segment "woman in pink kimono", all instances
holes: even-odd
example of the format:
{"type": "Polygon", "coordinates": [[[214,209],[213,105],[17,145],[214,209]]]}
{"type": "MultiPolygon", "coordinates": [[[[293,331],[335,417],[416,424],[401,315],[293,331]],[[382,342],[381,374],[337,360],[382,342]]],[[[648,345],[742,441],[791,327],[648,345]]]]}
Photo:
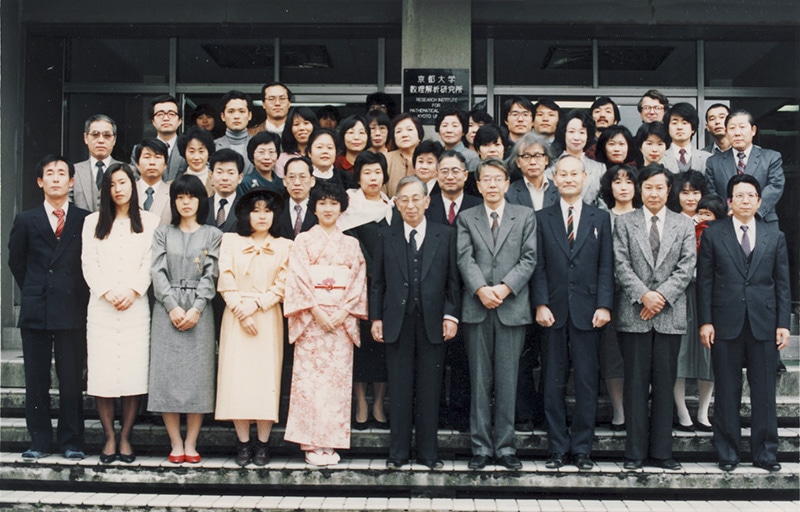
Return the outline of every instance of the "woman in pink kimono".
{"type": "Polygon", "coordinates": [[[350,448],[350,427],[352,392],[353,346],[360,344],[358,320],[367,318],[366,265],[357,240],[342,233],[336,226],[336,221],[348,205],[348,197],[342,188],[332,183],[319,182],[311,191],[309,206],[318,218],[319,224],[296,238],[290,254],[283,313],[288,318],[289,340],[295,347],[290,403],[284,440],[300,444],[306,455],[306,462],[318,466],[338,464],[339,456],[335,450],[350,448]]]}

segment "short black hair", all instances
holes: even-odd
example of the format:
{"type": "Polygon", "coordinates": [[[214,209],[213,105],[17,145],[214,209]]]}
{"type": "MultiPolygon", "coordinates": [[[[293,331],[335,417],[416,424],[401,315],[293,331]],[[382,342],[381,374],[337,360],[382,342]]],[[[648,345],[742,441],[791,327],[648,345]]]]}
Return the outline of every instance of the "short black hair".
{"type": "Polygon", "coordinates": [[[420,142],[415,149],[412,156],[412,168],[415,164],[418,156],[425,154],[433,154],[437,160],[444,151],[444,147],[440,142],[427,139],[420,142]]]}
{"type": "Polygon", "coordinates": [[[507,165],[502,160],[494,158],[489,158],[489,159],[482,161],[478,166],[475,172],[475,177],[478,182],[481,177],[482,172],[485,167],[491,167],[499,169],[503,171],[507,180],[511,177],[507,165]]]}
{"type": "Polygon", "coordinates": [[[179,225],[181,220],[181,216],[176,205],[176,200],[179,195],[189,195],[197,198],[199,202],[195,220],[201,225],[205,224],[207,219],[209,208],[208,194],[205,186],[200,179],[195,176],[188,174],[183,174],[173,181],[170,185],[169,189],[171,217],[171,224],[175,226],[179,225]]]}
{"type": "Polygon", "coordinates": [[[739,116],[747,116],[749,124],[752,126],[755,126],[755,120],[752,114],[748,111],[744,109],[738,109],[731,111],[728,115],[725,120],[725,125],[727,129],[727,127],[732,118],[739,116]]]}
{"type": "Polygon", "coordinates": [[[464,165],[466,170],[466,159],[463,154],[458,151],[452,149],[450,150],[446,150],[441,153],[438,158],[438,163],[441,163],[443,159],[451,157],[456,158],[464,165]]]}
{"type": "Polygon", "coordinates": [[[154,108],[156,104],[163,103],[172,103],[176,105],[177,115],[178,113],[178,118],[182,118],[180,105],[177,99],[170,95],[160,95],[151,101],[148,110],[148,116],[150,120],[154,119],[155,113],[154,108]]]}
{"type": "Polygon", "coordinates": [[[673,173],[661,164],[652,163],[652,164],[643,167],[638,170],[639,176],[639,190],[641,194],[641,185],[647,180],[657,175],[661,174],[665,175],[668,187],[671,188],[674,180],[673,173]]]}
{"type": "Polygon", "coordinates": [[[215,153],[216,147],[213,135],[209,131],[197,126],[193,126],[185,133],[178,138],[176,145],[177,148],[181,157],[186,158],[186,148],[191,141],[192,140],[197,140],[205,146],[208,152],[209,157],[215,153]]]}
{"type": "Polygon", "coordinates": [[[613,195],[612,185],[617,178],[621,175],[626,175],[634,185],[633,207],[638,208],[642,206],[642,203],[640,191],[638,171],[631,165],[615,165],[611,167],[601,176],[600,183],[600,197],[605,203],[609,210],[615,207],[616,201],[613,195]]]}
{"type": "Polygon", "coordinates": [[[327,135],[331,137],[334,143],[336,150],[338,155],[338,143],[336,134],[330,130],[321,128],[313,130],[309,137],[306,149],[306,155],[309,155],[312,146],[315,141],[322,136],[327,135]]]}
{"type": "Polygon", "coordinates": [[[386,157],[382,153],[378,152],[376,153],[365,150],[358,154],[354,162],[353,171],[354,179],[356,183],[360,183],[361,172],[364,165],[378,163],[381,167],[383,175],[383,183],[386,184],[389,180],[386,157]]]}
{"type": "Polygon", "coordinates": [[[637,148],[640,148],[643,143],[649,136],[654,135],[660,138],[664,142],[667,150],[671,146],[672,140],[664,123],[657,121],[649,123],[643,123],[638,130],[635,139],[635,144],[637,148]]]}
{"type": "Polygon", "coordinates": [[[707,122],[708,118],[708,115],[710,111],[710,110],[718,108],[725,108],[728,113],[730,113],[730,108],[729,106],[722,103],[714,103],[707,108],[705,114],[705,118],[707,122]]]}
{"type": "Polygon", "coordinates": [[[239,199],[235,212],[237,218],[236,229],[237,234],[244,237],[252,235],[254,231],[251,225],[250,218],[250,214],[254,209],[258,202],[264,201],[268,209],[273,212],[273,221],[268,231],[270,235],[276,238],[280,237],[280,229],[278,220],[283,209],[283,202],[279,194],[273,191],[263,187],[257,187],[250,190],[239,199]]]}
{"type": "Polygon", "coordinates": [[[313,176],[313,164],[310,159],[306,156],[296,156],[289,159],[284,165],[284,173],[288,172],[288,167],[297,161],[302,161],[307,167],[309,174],[309,176],[313,176]]]}
{"type": "Polygon", "coordinates": [[[729,181],[727,185],[727,198],[730,200],[733,196],[733,190],[735,185],[743,183],[753,185],[759,198],[761,197],[761,186],[757,179],[753,176],[748,174],[735,174],[729,181]]]}
{"type": "Polygon", "coordinates": [[[535,113],[535,109],[533,104],[527,97],[521,96],[514,96],[510,98],[503,102],[501,109],[501,117],[503,124],[505,124],[512,107],[515,103],[519,105],[530,112],[532,117],[533,117],[535,113]]]}
{"type": "Polygon", "coordinates": [[[309,210],[316,214],[316,203],[325,199],[331,199],[340,203],[342,213],[346,210],[349,202],[348,196],[344,188],[331,180],[320,180],[311,188],[308,206],[309,210]]]}
{"type": "Polygon", "coordinates": [[[456,116],[461,124],[462,128],[462,132],[466,132],[468,128],[468,117],[466,112],[454,106],[449,106],[441,109],[437,115],[435,122],[435,131],[439,133],[439,128],[445,117],[452,116],[456,116]]]}
{"type": "Polygon", "coordinates": [[[224,148],[215,152],[209,159],[209,169],[213,172],[214,168],[217,163],[235,162],[236,163],[239,174],[242,174],[244,170],[244,160],[241,154],[230,148],[224,148]]]}
{"type": "Polygon", "coordinates": [[[552,98],[546,97],[541,97],[534,106],[533,113],[534,117],[539,107],[543,106],[551,110],[558,112],[560,117],[561,108],[552,98]]]}
{"type": "Polygon", "coordinates": [[[697,133],[699,122],[698,113],[694,106],[686,102],[680,102],[673,105],[665,115],[666,123],[668,125],[673,115],[678,116],[690,123],[693,132],[697,133]]]}
{"type": "Polygon", "coordinates": [[[373,105],[382,105],[386,108],[386,112],[385,112],[390,119],[394,118],[396,112],[396,108],[394,100],[390,95],[382,92],[376,92],[367,95],[366,98],[365,105],[366,111],[370,111],[373,105]]]}
{"type": "Polygon", "coordinates": [[[388,129],[392,128],[391,127],[391,119],[386,113],[381,110],[370,110],[364,115],[365,119],[369,125],[374,121],[380,126],[384,126],[388,129]]]}
{"type": "Polygon", "coordinates": [[[669,107],[669,100],[664,94],[657,90],[652,89],[645,92],[642,96],[637,104],[637,109],[640,113],[642,110],[642,102],[645,97],[657,100],[663,105],[665,112],[669,107]]]}
{"type": "Polygon", "coordinates": [[[168,158],[168,146],[162,141],[154,137],[149,137],[142,140],[142,142],[135,147],[134,154],[134,161],[138,164],[143,149],[147,148],[154,152],[163,156],[166,162],[168,158]]]}
{"type": "Polygon", "coordinates": [[[500,139],[505,147],[507,146],[507,142],[503,132],[500,127],[493,123],[483,125],[479,128],[473,140],[473,145],[476,152],[479,152],[479,148],[484,145],[495,142],[500,139]]]}
{"type": "Polygon", "coordinates": [[[261,89],[261,96],[262,100],[265,100],[265,90],[271,87],[278,86],[282,87],[286,90],[289,101],[292,102],[294,101],[294,96],[290,89],[284,83],[275,81],[265,84],[261,89]]]}
{"type": "Polygon", "coordinates": [[[420,119],[416,116],[410,113],[401,113],[392,119],[392,121],[389,132],[389,139],[392,144],[396,146],[394,139],[394,132],[397,125],[401,122],[407,119],[410,119],[416,127],[420,142],[424,139],[424,128],[422,123],[420,119]]]}
{"type": "Polygon", "coordinates": [[[43,178],[44,173],[44,169],[47,165],[51,163],[60,161],[66,163],[68,168],[68,175],[70,178],[74,177],[75,172],[74,165],[70,162],[63,156],[59,155],[49,154],[43,157],[36,165],[36,172],[37,178],[43,178]]]}
{"type": "Polygon", "coordinates": [[[590,107],[590,112],[593,112],[595,109],[608,104],[612,105],[615,118],[615,120],[618,124],[621,120],[621,117],[618,105],[609,97],[603,96],[598,98],[594,101],[590,107]]]}
{"type": "Polygon", "coordinates": [[[704,173],[691,169],[685,172],[675,175],[674,185],[671,190],[667,205],[669,208],[678,213],[682,211],[680,204],[680,192],[684,190],[688,186],[692,190],[699,191],[703,197],[708,193],[708,185],[704,173]]]}
{"type": "Polygon", "coordinates": [[[318,119],[333,119],[338,123],[341,119],[341,115],[338,109],[331,105],[326,105],[316,110],[316,115],[318,119]]]}
{"type": "Polygon", "coordinates": [[[711,211],[717,220],[724,219],[728,213],[728,206],[725,200],[717,194],[707,194],[702,197],[698,203],[697,210],[705,209],[711,211]]]}
{"type": "Polygon", "coordinates": [[[365,131],[367,138],[365,149],[371,147],[371,139],[369,126],[364,117],[357,115],[351,115],[342,120],[337,126],[337,140],[335,141],[338,149],[341,154],[345,154],[347,150],[345,142],[345,135],[347,131],[355,127],[359,123],[361,123],[365,131]]]}
{"type": "Polygon", "coordinates": [[[246,103],[248,111],[251,112],[253,111],[253,105],[251,97],[247,94],[241,91],[237,90],[230,90],[223,95],[221,100],[222,108],[223,113],[226,108],[228,103],[233,100],[244,100],[246,103]]]}
{"type": "Polygon", "coordinates": [[[470,119],[477,123],[489,124],[494,122],[493,118],[485,109],[481,108],[474,108],[469,112],[468,117],[468,121],[470,119]]]}
{"type": "Polygon", "coordinates": [[[216,109],[210,104],[204,103],[196,106],[192,113],[189,120],[193,123],[202,115],[206,115],[215,119],[215,120],[219,118],[219,115],[216,109]]]}
{"type": "Polygon", "coordinates": [[[264,131],[258,133],[251,138],[247,145],[247,152],[248,158],[251,163],[254,163],[254,153],[259,145],[273,143],[275,147],[277,154],[276,156],[279,156],[281,151],[281,137],[279,134],[268,131],[264,131]]]}
{"type": "Polygon", "coordinates": [[[607,166],[612,165],[608,159],[606,148],[609,140],[618,135],[622,135],[628,145],[628,152],[625,159],[625,163],[633,161],[635,162],[639,160],[638,154],[639,150],[631,133],[624,125],[614,125],[605,129],[598,138],[595,153],[595,159],[599,162],[607,166]]]}

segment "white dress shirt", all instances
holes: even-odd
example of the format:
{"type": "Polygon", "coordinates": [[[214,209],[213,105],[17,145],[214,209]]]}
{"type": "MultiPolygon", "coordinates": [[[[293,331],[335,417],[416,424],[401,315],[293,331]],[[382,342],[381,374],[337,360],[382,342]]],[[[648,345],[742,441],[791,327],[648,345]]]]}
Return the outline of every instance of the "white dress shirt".
{"type": "Polygon", "coordinates": [[[575,237],[576,239],[583,205],[583,201],[579,200],[573,205],[571,205],[562,198],[560,200],[560,205],[566,233],[568,234],[568,227],[569,207],[573,207],[573,226],[575,237]]]}
{"type": "MultiPolygon", "coordinates": [[[[44,202],[44,206],[47,216],[47,218],[54,233],[55,233],[57,226],[58,222],[58,218],[53,213],[56,209],[49,202],[45,200],[44,202]]],[[[65,214],[64,218],[66,222],[66,216],[68,212],[69,206],[69,201],[65,201],[64,205],[61,208],[65,214]]]]}

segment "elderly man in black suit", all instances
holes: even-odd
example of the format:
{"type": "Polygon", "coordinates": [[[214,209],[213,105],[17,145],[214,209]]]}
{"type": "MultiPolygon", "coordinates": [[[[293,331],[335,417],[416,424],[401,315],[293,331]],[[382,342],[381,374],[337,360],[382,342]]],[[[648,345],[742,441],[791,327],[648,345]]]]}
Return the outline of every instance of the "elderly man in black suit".
{"type": "Polygon", "coordinates": [[[70,188],[73,184],[74,168],[64,157],[48,155],[37,164],[37,183],[44,193],[44,204],[16,215],[9,242],[9,267],[21,291],[21,305],[19,323],[21,329],[26,387],[26,423],[32,439],[30,448],[21,455],[25,460],[34,460],[49,454],[52,438],[49,395],[51,359],[54,349],[60,401],[57,434],[58,449],[69,459],[83,459],[84,423],[82,404],[83,377],[86,361],[86,315],[89,291],[81,270],[81,232],[84,220],[89,212],[69,204],[67,200],[70,188]]]}
{"type": "Polygon", "coordinates": [[[710,348],[715,379],[714,440],[720,467],[723,471],[732,471],[738,466],[741,435],[739,410],[742,390],[742,368],[746,367],[752,407],[751,446],[754,466],[770,471],[779,471],[781,467],[777,460],[776,375],[774,370],[780,352],[789,342],[790,300],[790,280],[786,239],[776,224],[757,220],[755,216],[762,206],[760,183],[753,175],[734,175],[727,185],[727,196],[733,215],[710,226],[702,233],[697,270],[697,302],[701,341],[706,348],[710,348]]]}
{"type": "Polygon", "coordinates": [[[456,231],[452,228],[427,221],[424,214],[429,202],[425,183],[414,175],[399,180],[395,200],[403,222],[394,223],[380,231],[380,242],[377,246],[370,295],[371,334],[376,341],[386,343],[389,388],[393,391],[390,406],[391,426],[390,451],[387,467],[395,470],[408,462],[411,449],[412,423],[416,430],[417,461],[431,469],[439,469],[444,465],[438,457],[437,434],[438,413],[445,353],[445,343],[456,335],[461,303],[459,278],[456,263],[456,231]]]}
{"type": "Polygon", "coordinates": [[[315,184],[315,178],[313,174],[313,165],[307,157],[297,157],[289,159],[284,168],[284,174],[283,181],[289,198],[278,220],[280,236],[294,240],[299,233],[307,231],[317,223],[317,218],[308,207],[310,191],[315,184]]]}
{"type": "Polygon", "coordinates": [[[550,456],[546,467],[553,469],[563,466],[571,456],[579,470],[590,470],[594,466],[590,458],[595,424],[599,377],[599,349],[601,328],[609,322],[614,303],[614,258],[609,214],[582,201],[581,194],[587,175],[580,159],[567,155],[561,157],[555,166],[554,179],[560,195],[560,202],[538,212],[538,259],[531,285],[532,304],[536,309],[536,322],[547,330],[542,355],[544,375],[544,401],[550,456]],[[575,408],[571,425],[567,425],[566,389],[571,362],[575,386],[575,408]]]}

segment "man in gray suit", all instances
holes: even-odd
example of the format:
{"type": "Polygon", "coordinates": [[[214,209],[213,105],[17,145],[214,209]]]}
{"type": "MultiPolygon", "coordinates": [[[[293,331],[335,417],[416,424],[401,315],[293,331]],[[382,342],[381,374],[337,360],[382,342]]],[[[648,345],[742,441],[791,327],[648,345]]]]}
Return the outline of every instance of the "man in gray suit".
{"type": "Polygon", "coordinates": [[[473,457],[469,463],[469,469],[482,469],[496,456],[498,463],[509,469],[518,470],[523,466],[515,454],[514,417],[518,367],[524,340],[526,325],[532,322],[528,284],[536,264],[536,220],[532,209],[506,203],[504,196],[509,186],[509,175],[505,164],[501,160],[489,159],[480,164],[476,172],[477,185],[485,204],[461,212],[457,219],[458,266],[463,279],[464,289],[462,321],[464,325],[471,384],[470,432],[473,457]]]}
{"type": "MultiPolygon", "coordinates": [[[[151,122],[157,133],[157,139],[167,146],[167,154],[162,181],[171,182],[185,172],[187,168],[187,163],[177,150],[177,134],[182,122],[181,110],[177,100],[173,96],[163,95],[154,99],[151,103],[148,111],[151,122]]],[[[139,144],[133,148],[131,156],[131,164],[138,166],[139,144]]]]}
{"type": "Polygon", "coordinates": [[[109,116],[97,114],[88,118],[85,123],[84,134],[84,141],[89,152],[89,159],[75,164],[74,185],[70,192],[72,202],[78,207],[91,212],[97,211],[99,207],[99,192],[104,171],[112,164],[118,162],[110,156],[116,143],[117,125],[109,116]]]}
{"type": "Polygon", "coordinates": [[[662,164],[673,173],[685,172],[691,169],[701,172],[705,171],[706,160],[712,155],[708,152],[693,148],[692,140],[698,129],[699,121],[697,110],[690,103],[681,102],[673,105],[669,110],[665,120],[672,142],[670,146],[665,152],[662,159],[662,164]]]}
{"type": "Polygon", "coordinates": [[[171,213],[169,187],[172,182],[164,183],[162,178],[166,168],[167,154],[167,146],[157,138],[146,138],[138,145],[134,156],[141,176],[136,184],[141,208],[160,217],[160,225],[169,224],[171,220],[171,213]]]}
{"type": "Polygon", "coordinates": [[[687,329],[687,320],[685,291],[693,275],[696,259],[694,223],[687,217],[673,212],[665,207],[672,182],[672,174],[660,164],[652,164],[639,170],[641,196],[644,204],[642,209],[616,218],[614,234],[614,247],[617,282],[621,289],[617,312],[617,330],[620,334],[625,375],[624,397],[627,431],[624,469],[641,469],[644,459],[650,457],[655,466],[677,471],[682,466],[672,458],[672,424],[674,404],[673,394],[681,336],[687,329]],[[648,418],[648,400],[652,387],[652,401],[648,418]]]}

